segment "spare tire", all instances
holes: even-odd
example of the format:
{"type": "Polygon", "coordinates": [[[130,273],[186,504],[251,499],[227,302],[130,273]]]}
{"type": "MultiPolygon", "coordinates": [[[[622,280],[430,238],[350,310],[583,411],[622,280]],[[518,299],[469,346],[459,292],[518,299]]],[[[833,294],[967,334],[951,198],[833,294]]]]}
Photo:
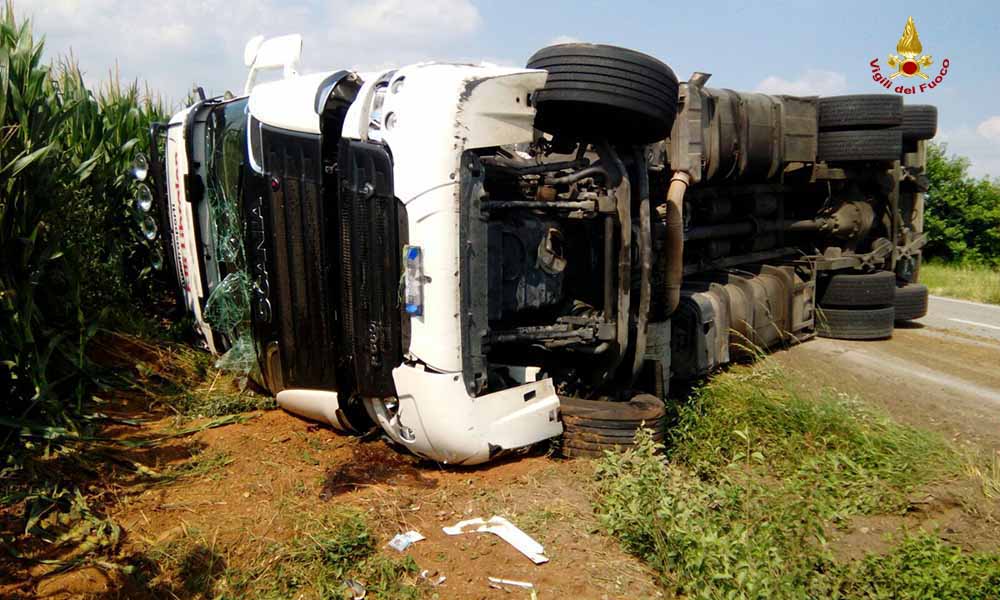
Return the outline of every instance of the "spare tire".
{"type": "Polygon", "coordinates": [[[828,131],[819,133],[817,156],[819,160],[837,162],[864,161],[894,161],[900,158],[903,149],[901,129],[893,129],[845,131],[828,131]]]}
{"type": "Polygon", "coordinates": [[[906,105],[903,110],[903,116],[901,128],[903,141],[907,143],[931,139],[936,135],[937,128],[938,114],[936,106],[930,105],[906,105]]]}
{"type": "Polygon", "coordinates": [[[906,286],[896,287],[894,303],[896,321],[905,321],[918,319],[925,316],[928,310],[929,291],[926,285],[920,284],[907,284],[906,286]]]}
{"type": "Polygon", "coordinates": [[[648,394],[639,394],[627,402],[594,401],[568,397],[560,397],[560,413],[564,428],[564,433],[559,445],[563,454],[568,457],[598,457],[605,450],[623,450],[635,446],[635,436],[640,428],[646,430],[654,442],[663,443],[666,437],[666,410],[663,400],[648,394]]]}
{"type": "Polygon", "coordinates": [[[846,272],[834,273],[828,276],[821,277],[817,283],[816,299],[819,305],[825,307],[879,307],[892,305],[896,294],[896,278],[894,273],[887,271],[880,271],[873,273],[858,273],[846,272]]]}
{"type": "Polygon", "coordinates": [[[863,94],[819,98],[818,108],[819,131],[834,131],[868,129],[879,129],[898,126],[903,123],[903,102],[900,96],[885,94],[863,94]]]}
{"type": "Polygon", "coordinates": [[[532,102],[536,109],[535,127],[545,132],[574,139],[603,139],[632,144],[648,144],[668,137],[676,115],[678,98],[678,80],[669,66],[651,56],[632,50],[613,46],[579,43],[549,46],[538,51],[528,60],[527,67],[546,70],[549,74],[545,86],[532,95],[532,102]]]}

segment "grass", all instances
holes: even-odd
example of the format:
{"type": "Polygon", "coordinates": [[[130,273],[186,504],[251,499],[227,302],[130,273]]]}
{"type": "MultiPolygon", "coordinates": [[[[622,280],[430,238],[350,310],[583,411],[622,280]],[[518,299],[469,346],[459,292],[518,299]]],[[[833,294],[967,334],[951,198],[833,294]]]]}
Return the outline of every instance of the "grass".
{"type": "Polygon", "coordinates": [[[686,596],[706,598],[818,597],[926,597],[987,598],[999,588],[992,588],[1000,554],[969,555],[931,538],[907,538],[891,553],[848,564],[839,564],[827,539],[829,533],[855,515],[907,512],[909,495],[924,483],[958,474],[962,467],[960,457],[935,435],[898,424],[849,396],[826,393],[817,398],[805,397],[771,366],[733,368],[696,392],[692,402],[679,408],[679,422],[666,449],[647,440],[628,453],[607,456],[598,463],[595,506],[602,526],[659,573],[664,587],[686,596]]]}
{"type": "Polygon", "coordinates": [[[367,598],[402,600],[420,598],[423,590],[416,584],[418,568],[412,558],[405,556],[397,559],[380,554],[377,548],[384,542],[375,536],[361,512],[351,507],[337,507],[318,517],[307,517],[300,525],[300,531],[292,540],[280,542],[260,542],[260,565],[235,564],[229,557],[229,549],[196,531],[155,547],[135,561],[139,568],[132,572],[133,585],[166,597],[200,597],[226,599],[333,598],[349,597],[348,586],[360,585],[365,589],[367,598]]]}
{"type": "Polygon", "coordinates": [[[1000,304],[1000,270],[983,266],[964,266],[935,262],[921,264],[919,278],[920,282],[928,286],[931,294],[951,297],[992,304],[1000,304]]]}

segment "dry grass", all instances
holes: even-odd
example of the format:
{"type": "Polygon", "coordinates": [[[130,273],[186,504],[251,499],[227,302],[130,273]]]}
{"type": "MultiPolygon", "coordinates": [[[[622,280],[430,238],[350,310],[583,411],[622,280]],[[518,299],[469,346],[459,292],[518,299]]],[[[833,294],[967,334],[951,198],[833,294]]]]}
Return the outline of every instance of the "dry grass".
{"type": "Polygon", "coordinates": [[[928,286],[931,294],[952,297],[993,304],[1000,304],[1000,269],[981,266],[965,266],[940,263],[927,263],[920,266],[920,282],[928,286]]]}

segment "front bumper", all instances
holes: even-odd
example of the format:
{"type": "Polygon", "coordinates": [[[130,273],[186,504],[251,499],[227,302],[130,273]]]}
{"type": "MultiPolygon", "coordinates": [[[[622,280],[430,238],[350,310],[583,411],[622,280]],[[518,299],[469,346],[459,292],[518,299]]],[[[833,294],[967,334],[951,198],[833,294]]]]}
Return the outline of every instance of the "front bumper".
{"type": "Polygon", "coordinates": [[[447,464],[472,465],[487,462],[503,451],[524,447],[563,434],[563,428],[559,418],[559,402],[551,378],[475,397],[470,397],[460,374],[432,372],[418,366],[402,365],[392,372],[398,395],[398,404],[393,411],[390,402],[377,399],[367,400],[371,415],[391,438],[419,456],[447,464]]]}

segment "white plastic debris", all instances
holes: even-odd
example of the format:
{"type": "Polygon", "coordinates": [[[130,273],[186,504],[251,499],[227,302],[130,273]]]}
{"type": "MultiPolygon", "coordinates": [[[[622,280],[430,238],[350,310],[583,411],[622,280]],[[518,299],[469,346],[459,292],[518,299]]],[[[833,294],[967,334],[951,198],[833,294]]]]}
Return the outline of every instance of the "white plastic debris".
{"type": "Polygon", "coordinates": [[[414,530],[412,530],[407,532],[398,534],[388,543],[388,546],[401,552],[405,551],[408,547],[417,542],[426,539],[422,534],[414,530]]]}
{"type": "Polygon", "coordinates": [[[526,589],[534,589],[534,585],[529,582],[525,582],[492,577],[488,577],[488,580],[492,583],[499,585],[504,585],[523,588],[526,589]]]}
{"type": "Polygon", "coordinates": [[[549,560],[544,554],[544,547],[506,519],[498,516],[493,516],[487,522],[480,518],[464,520],[450,527],[444,527],[443,531],[449,535],[457,535],[471,531],[493,533],[508,543],[531,560],[536,564],[542,564],[549,560]]]}
{"type": "Polygon", "coordinates": [[[447,577],[443,575],[439,575],[438,571],[431,572],[425,569],[420,574],[420,578],[426,581],[433,587],[438,587],[446,581],[447,577]]]}

